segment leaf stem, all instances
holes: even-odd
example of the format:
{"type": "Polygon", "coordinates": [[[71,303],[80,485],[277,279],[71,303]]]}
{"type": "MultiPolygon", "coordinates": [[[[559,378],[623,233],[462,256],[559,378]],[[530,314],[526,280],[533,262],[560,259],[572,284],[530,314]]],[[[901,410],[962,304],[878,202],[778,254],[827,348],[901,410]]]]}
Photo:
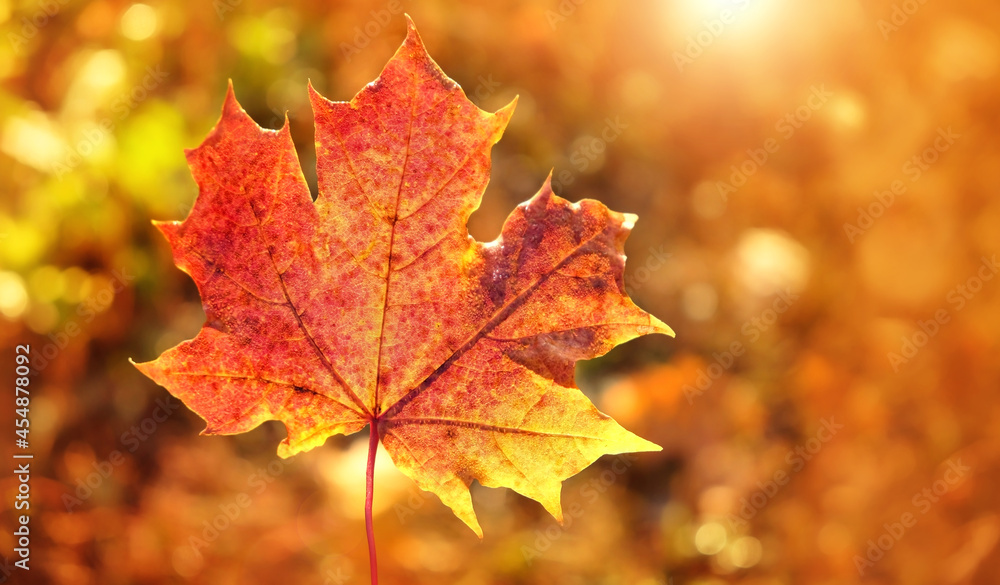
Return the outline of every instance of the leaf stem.
{"type": "Polygon", "coordinates": [[[370,561],[371,585],[378,585],[378,579],[376,553],[376,547],[374,537],[372,514],[374,483],[374,466],[379,442],[378,421],[373,418],[370,422],[370,435],[366,479],[366,502],[365,515],[370,561]]]}

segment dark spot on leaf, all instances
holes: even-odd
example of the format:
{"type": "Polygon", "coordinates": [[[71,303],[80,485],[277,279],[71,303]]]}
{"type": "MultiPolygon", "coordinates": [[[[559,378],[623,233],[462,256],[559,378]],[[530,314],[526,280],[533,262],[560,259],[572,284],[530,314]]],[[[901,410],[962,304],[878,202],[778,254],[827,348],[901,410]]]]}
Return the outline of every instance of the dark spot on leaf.
{"type": "Polygon", "coordinates": [[[524,340],[517,346],[512,347],[505,352],[510,359],[542,376],[550,378],[564,386],[572,386],[574,382],[574,369],[576,361],[594,357],[596,345],[596,332],[589,327],[538,335],[524,340]]]}
{"type": "MultiPolygon", "coordinates": [[[[214,329],[223,333],[229,333],[230,331],[228,327],[218,318],[212,314],[208,314],[205,326],[214,329]]],[[[205,307],[206,313],[208,312],[207,307],[205,307]]]]}
{"type": "Polygon", "coordinates": [[[458,84],[446,76],[429,58],[423,61],[425,71],[432,77],[441,83],[446,89],[451,90],[458,88],[458,84]]]}
{"type": "Polygon", "coordinates": [[[480,285],[494,307],[501,305],[505,298],[509,277],[509,269],[500,262],[491,267],[487,265],[486,270],[480,278],[480,285]]]}

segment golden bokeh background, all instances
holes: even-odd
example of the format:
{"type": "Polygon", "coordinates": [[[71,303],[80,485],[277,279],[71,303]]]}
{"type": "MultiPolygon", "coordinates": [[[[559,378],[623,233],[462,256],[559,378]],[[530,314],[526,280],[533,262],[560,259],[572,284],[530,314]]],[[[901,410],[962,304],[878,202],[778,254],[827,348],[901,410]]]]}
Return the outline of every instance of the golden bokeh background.
{"type": "Polygon", "coordinates": [[[14,347],[30,342],[37,372],[31,379],[31,571],[14,569],[17,477],[5,471],[0,488],[0,582],[74,584],[235,583],[368,583],[363,513],[365,438],[344,438],[284,462],[274,455],[285,428],[275,422],[235,437],[198,437],[203,422],[130,366],[127,359],[147,360],[196,333],[204,318],[195,286],[177,269],[150,219],[183,219],[197,194],[182,152],[200,143],[218,117],[228,78],[246,110],[264,127],[279,127],[287,113],[306,175],[315,191],[315,154],[306,81],[332,99],[348,99],[378,73],[405,35],[404,10],[413,17],[432,56],[478,105],[491,111],[520,95],[512,124],[495,150],[492,181],[469,229],[480,239],[493,239],[510,208],[532,195],[552,168],[558,193],[572,200],[591,197],[641,217],[627,245],[626,286],[638,304],[673,326],[678,337],[638,339],[578,368],[578,382],[602,410],[665,448],[662,453],[604,458],[563,486],[567,523],[561,527],[536,504],[508,491],[476,488],[473,495],[486,535],[482,543],[431,495],[423,494],[379,456],[375,523],[382,582],[480,584],[991,584],[1000,572],[1000,279],[994,278],[1000,245],[1000,4],[984,1],[601,0],[479,1],[147,0],[0,0],[0,377],[5,383],[0,436],[5,470],[14,467],[14,347]]]}

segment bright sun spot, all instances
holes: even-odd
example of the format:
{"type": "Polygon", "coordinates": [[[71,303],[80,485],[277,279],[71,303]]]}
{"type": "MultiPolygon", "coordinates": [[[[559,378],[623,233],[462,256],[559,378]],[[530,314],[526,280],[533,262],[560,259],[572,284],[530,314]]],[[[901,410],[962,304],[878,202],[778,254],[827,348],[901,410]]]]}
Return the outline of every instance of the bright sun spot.
{"type": "Polygon", "coordinates": [[[158,25],[156,12],[149,5],[139,3],[131,5],[122,16],[121,21],[121,26],[122,34],[129,39],[138,41],[147,39],[155,34],[158,25]]]}

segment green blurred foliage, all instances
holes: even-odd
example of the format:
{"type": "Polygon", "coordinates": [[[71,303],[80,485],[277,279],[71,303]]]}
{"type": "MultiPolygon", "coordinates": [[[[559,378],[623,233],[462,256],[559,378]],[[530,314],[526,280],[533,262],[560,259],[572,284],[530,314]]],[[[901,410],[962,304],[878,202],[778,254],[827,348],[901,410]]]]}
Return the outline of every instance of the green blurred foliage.
{"type": "MultiPolygon", "coordinates": [[[[993,583],[1000,568],[998,502],[1000,427],[1000,286],[982,260],[1000,252],[999,8],[992,2],[639,0],[275,2],[271,0],[153,1],[0,0],[0,353],[12,370],[14,345],[31,342],[38,372],[32,379],[32,572],[13,574],[14,582],[83,584],[194,583],[365,583],[368,579],[363,517],[365,440],[343,439],[285,462],[273,455],[285,429],[274,423],[237,437],[197,437],[203,423],[130,367],[195,334],[204,318],[194,284],[177,269],[150,220],[183,219],[197,194],[183,157],[213,127],[230,78],[242,105],[262,126],[276,128],[288,117],[307,179],[315,191],[315,157],[306,83],[332,99],[348,99],[377,73],[404,37],[403,9],[414,18],[431,54],[480,107],[493,110],[521,96],[511,126],[494,151],[493,178],[469,229],[480,239],[493,239],[510,208],[533,194],[551,168],[561,196],[594,199],[641,217],[629,241],[626,285],[636,302],[674,327],[678,339],[640,339],[579,367],[579,382],[605,412],[664,447],[663,453],[601,460],[563,488],[568,522],[561,528],[535,504],[506,491],[478,489],[473,493],[487,537],[482,544],[434,498],[420,492],[379,457],[376,528],[384,583],[704,584],[993,583]],[[956,461],[970,469],[953,481],[956,461]],[[949,127],[957,139],[934,142],[949,127]]],[[[0,554],[12,558],[16,478],[3,476],[0,554]]],[[[13,451],[12,412],[2,409],[4,454],[13,451]]]]}

